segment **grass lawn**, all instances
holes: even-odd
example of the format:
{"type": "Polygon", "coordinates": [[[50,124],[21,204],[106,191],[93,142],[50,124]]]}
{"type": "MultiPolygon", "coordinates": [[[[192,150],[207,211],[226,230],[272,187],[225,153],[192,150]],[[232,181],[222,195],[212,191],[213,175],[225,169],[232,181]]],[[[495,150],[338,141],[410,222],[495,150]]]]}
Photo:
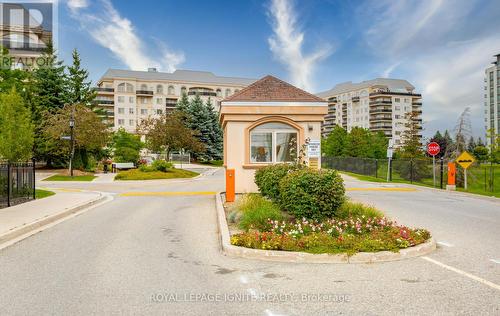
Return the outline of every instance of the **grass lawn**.
{"type": "Polygon", "coordinates": [[[189,170],[177,169],[170,169],[166,172],[156,171],[143,172],[138,169],[133,169],[129,170],[120,172],[115,176],[115,180],[148,180],[163,179],[186,178],[191,178],[200,174],[189,170]]]}
{"type": "Polygon", "coordinates": [[[91,181],[97,177],[93,175],[82,175],[71,177],[72,176],[62,175],[54,175],[50,177],[43,180],[44,181],[91,181]]]}
{"type": "Polygon", "coordinates": [[[217,167],[223,166],[223,160],[210,160],[212,161],[207,161],[199,162],[199,163],[204,165],[219,166],[217,167]]]}
{"type": "Polygon", "coordinates": [[[36,194],[35,192],[36,199],[40,199],[45,198],[50,196],[55,195],[55,193],[51,191],[39,189],[36,189],[36,194]]]}

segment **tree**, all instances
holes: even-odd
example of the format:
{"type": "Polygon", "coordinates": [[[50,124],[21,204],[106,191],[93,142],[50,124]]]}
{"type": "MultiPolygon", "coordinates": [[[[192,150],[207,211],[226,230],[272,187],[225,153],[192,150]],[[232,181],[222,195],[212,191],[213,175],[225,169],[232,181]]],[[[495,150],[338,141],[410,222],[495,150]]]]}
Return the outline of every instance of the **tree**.
{"type": "Polygon", "coordinates": [[[452,139],[448,130],[445,130],[445,132],[443,136],[443,146],[441,150],[443,154],[443,156],[447,154],[454,146],[454,144],[453,139],[452,139]]]}
{"type": "Polygon", "coordinates": [[[467,145],[467,150],[469,153],[473,153],[474,150],[477,145],[473,137],[471,136],[467,145]]]}
{"type": "Polygon", "coordinates": [[[406,118],[405,129],[401,135],[401,140],[402,144],[397,151],[398,155],[403,158],[420,158],[424,157],[424,153],[421,142],[419,127],[420,125],[417,123],[418,113],[413,111],[406,114],[406,118]]]}
{"type": "Polygon", "coordinates": [[[435,134],[430,140],[430,142],[434,142],[438,143],[440,147],[440,151],[438,155],[436,155],[436,158],[440,158],[443,157],[446,151],[446,141],[444,137],[442,135],[439,130],[435,133],[435,134]]]}
{"type": "MultiPolygon", "coordinates": [[[[187,126],[193,130],[197,131],[196,136],[201,143],[205,144],[207,148],[211,147],[211,132],[212,132],[210,115],[208,110],[199,96],[200,95],[196,95],[191,101],[187,112],[188,116],[187,126]]],[[[194,152],[194,155],[197,160],[211,160],[212,158],[209,153],[205,152],[194,152]]]]}
{"type": "Polygon", "coordinates": [[[488,160],[489,156],[489,151],[487,147],[483,146],[476,146],[472,152],[473,155],[477,158],[479,162],[484,162],[488,160]]]}
{"type": "Polygon", "coordinates": [[[146,147],[154,152],[163,153],[168,157],[171,151],[176,150],[185,150],[193,152],[202,152],[205,150],[205,146],[197,139],[195,131],[185,125],[183,121],[183,112],[175,111],[171,113],[166,113],[158,117],[151,117],[142,121],[139,127],[139,131],[146,136],[146,147]]]}
{"type": "Polygon", "coordinates": [[[87,70],[81,68],[81,60],[78,52],[75,48],[72,53],[73,62],[72,65],[67,68],[68,72],[67,79],[67,102],[70,104],[82,104],[90,108],[94,106],[93,102],[96,96],[96,92],[92,90],[91,85],[91,81],[87,80],[89,75],[87,70]]]}
{"type": "Polygon", "coordinates": [[[345,148],[345,155],[352,157],[368,157],[370,152],[369,135],[369,130],[359,127],[353,127],[347,135],[347,140],[345,148]]]}
{"type": "Polygon", "coordinates": [[[381,159],[386,158],[387,153],[388,141],[387,137],[383,134],[385,133],[379,131],[375,133],[369,132],[369,153],[368,157],[371,158],[381,159]]]}
{"type": "MultiPolygon", "coordinates": [[[[34,148],[35,156],[38,160],[45,160],[50,167],[55,162],[64,161],[65,157],[61,156],[56,144],[43,133],[43,119],[49,114],[53,114],[64,107],[67,102],[65,67],[58,59],[52,45],[50,43],[43,55],[44,60],[46,60],[46,65],[38,68],[33,71],[33,92],[34,96],[32,105],[32,119],[35,126],[35,144],[34,148]]],[[[66,127],[69,122],[65,122],[66,127]]]]}
{"type": "Polygon", "coordinates": [[[210,141],[207,147],[207,154],[210,160],[218,160],[222,159],[223,145],[223,132],[219,122],[218,116],[214,109],[210,97],[207,101],[206,106],[208,112],[211,132],[210,133],[210,141]]]}
{"type": "Polygon", "coordinates": [[[347,142],[347,131],[340,126],[336,125],[327,137],[322,140],[322,150],[325,155],[330,156],[337,157],[345,155],[345,149],[347,142]]]}
{"type": "Polygon", "coordinates": [[[34,138],[34,128],[31,119],[31,114],[29,108],[24,104],[24,100],[16,91],[14,86],[9,93],[4,93],[0,95],[0,158],[6,159],[10,161],[25,161],[32,157],[32,149],[34,138]]]}
{"type": "Polygon", "coordinates": [[[177,110],[178,110],[188,115],[190,104],[187,94],[184,92],[183,92],[180,99],[177,102],[177,110]]]}
{"type": "Polygon", "coordinates": [[[140,136],[129,133],[122,128],[114,133],[112,142],[114,150],[114,160],[117,162],[132,162],[136,163],[140,157],[140,150],[144,147],[144,143],[141,141],[140,136]]]}
{"type": "MultiPolygon", "coordinates": [[[[79,104],[75,105],[67,105],[53,113],[45,112],[45,122],[43,126],[43,132],[46,137],[54,146],[52,149],[59,155],[64,157],[65,162],[69,157],[71,145],[69,141],[61,139],[61,137],[70,135],[70,129],[69,122],[73,111],[75,120],[74,131],[74,139],[76,158],[82,161],[80,165],[84,168],[88,168],[88,153],[99,155],[104,147],[108,144],[110,133],[107,127],[102,121],[98,115],[84,105],[79,104]]],[[[75,164],[76,168],[81,167],[75,164]]]]}

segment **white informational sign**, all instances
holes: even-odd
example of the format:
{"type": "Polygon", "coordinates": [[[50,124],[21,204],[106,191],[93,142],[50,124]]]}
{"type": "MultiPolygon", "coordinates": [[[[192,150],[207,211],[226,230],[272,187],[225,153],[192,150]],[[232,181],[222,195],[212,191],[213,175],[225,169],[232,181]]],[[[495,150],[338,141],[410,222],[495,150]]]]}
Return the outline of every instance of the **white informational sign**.
{"type": "Polygon", "coordinates": [[[393,156],[393,150],[392,148],[388,148],[387,151],[387,158],[392,158],[393,156]]]}
{"type": "Polygon", "coordinates": [[[307,153],[309,158],[319,158],[321,154],[321,141],[319,140],[310,140],[308,144],[308,149],[307,153]]]}

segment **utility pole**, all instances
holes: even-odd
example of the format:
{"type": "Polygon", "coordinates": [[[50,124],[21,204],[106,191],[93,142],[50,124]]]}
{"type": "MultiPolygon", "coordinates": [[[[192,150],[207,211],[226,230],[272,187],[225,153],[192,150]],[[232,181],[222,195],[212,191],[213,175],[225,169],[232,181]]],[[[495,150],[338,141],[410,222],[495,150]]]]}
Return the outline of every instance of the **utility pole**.
{"type": "Polygon", "coordinates": [[[70,141],[71,143],[69,168],[70,170],[70,176],[73,177],[73,168],[74,150],[74,146],[75,148],[74,141],[74,135],[75,117],[74,119],[75,113],[75,106],[73,105],[70,119],[69,123],[70,129],[70,141]]]}

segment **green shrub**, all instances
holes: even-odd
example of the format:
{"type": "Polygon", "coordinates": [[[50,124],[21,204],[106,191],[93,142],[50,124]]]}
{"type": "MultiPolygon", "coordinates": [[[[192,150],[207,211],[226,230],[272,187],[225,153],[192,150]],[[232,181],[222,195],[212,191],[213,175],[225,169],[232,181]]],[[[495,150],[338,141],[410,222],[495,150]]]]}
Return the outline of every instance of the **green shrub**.
{"type": "Polygon", "coordinates": [[[138,169],[142,172],[150,172],[157,171],[151,166],[149,166],[145,164],[141,164],[138,169]]]}
{"type": "Polygon", "coordinates": [[[378,210],[374,207],[369,205],[365,205],[361,203],[353,202],[346,200],[340,207],[336,213],[336,217],[343,219],[351,218],[360,218],[364,216],[366,218],[381,218],[384,216],[383,213],[378,210]]]}
{"type": "Polygon", "coordinates": [[[173,164],[164,160],[162,160],[158,159],[158,160],[153,161],[152,166],[151,166],[154,170],[164,172],[166,172],[173,167],[173,164]]]}
{"type": "Polygon", "coordinates": [[[256,171],[255,174],[254,180],[262,195],[269,198],[274,201],[278,202],[280,198],[279,186],[280,180],[290,173],[290,172],[298,170],[300,166],[293,164],[286,164],[276,164],[267,166],[256,171]]]}
{"type": "Polygon", "coordinates": [[[269,230],[270,225],[268,221],[269,219],[274,220],[283,220],[283,215],[277,205],[257,194],[247,194],[242,197],[237,206],[242,214],[239,224],[240,228],[247,231],[252,228],[261,231],[269,230]]]}
{"type": "Polygon", "coordinates": [[[308,168],[295,171],[290,173],[281,180],[279,184],[280,198],[282,209],[287,211],[297,218],[317,219],[318,220],[333,217],[344,202],[345,198],[345,190],[342,178],[335,170],[316,170],[308,168]]]}

